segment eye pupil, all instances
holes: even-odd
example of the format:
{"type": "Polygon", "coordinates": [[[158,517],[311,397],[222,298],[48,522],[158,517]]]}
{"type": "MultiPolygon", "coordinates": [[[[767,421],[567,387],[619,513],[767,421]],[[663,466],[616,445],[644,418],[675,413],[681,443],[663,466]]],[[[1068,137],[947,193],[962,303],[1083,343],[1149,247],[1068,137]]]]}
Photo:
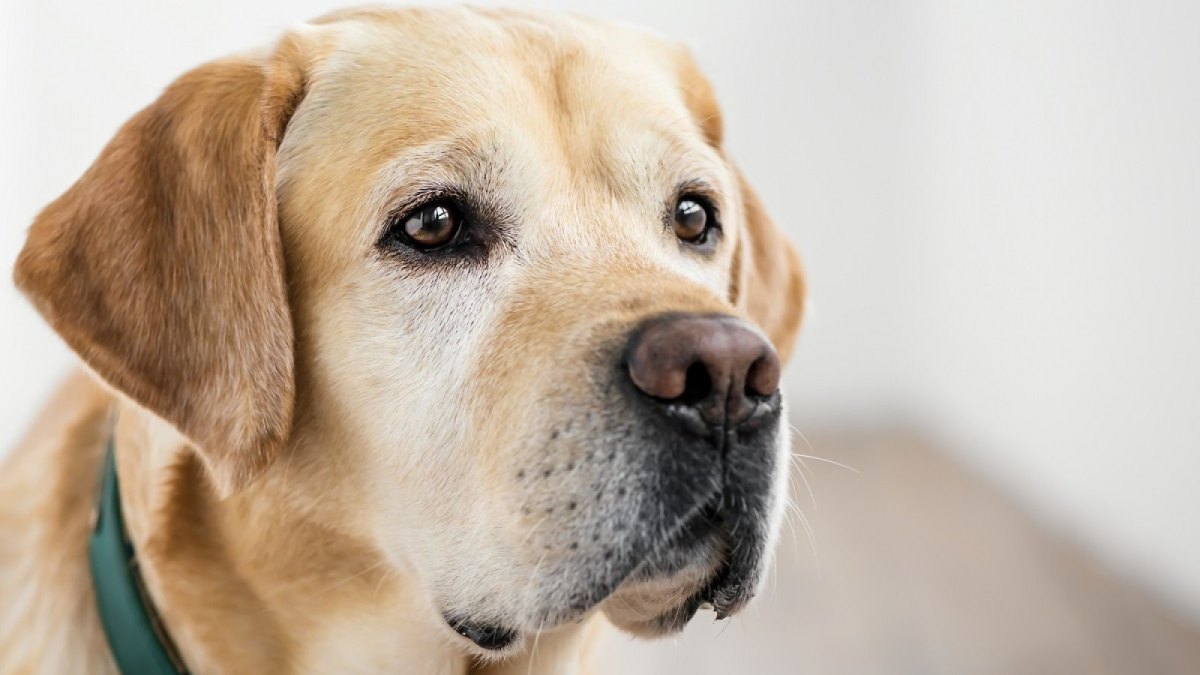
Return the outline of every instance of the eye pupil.
{"type": "Polygon", "coordinates": [[[709,229],[709,214],[707,208],[696,199],[685,197],[678,202],[675,210],[673,228],[677,237],[683,241],[695,243],[702,243],[709,229]]]}
{"type": "Polygon", "coordinates": [[[445,245],[451,241],[458,232],[461,219],[453,206],[443,203],[436,203],[421,208],[407,217],[403,224],[404,236],[416,247],[426,249],[434,248],[445,245]]]}

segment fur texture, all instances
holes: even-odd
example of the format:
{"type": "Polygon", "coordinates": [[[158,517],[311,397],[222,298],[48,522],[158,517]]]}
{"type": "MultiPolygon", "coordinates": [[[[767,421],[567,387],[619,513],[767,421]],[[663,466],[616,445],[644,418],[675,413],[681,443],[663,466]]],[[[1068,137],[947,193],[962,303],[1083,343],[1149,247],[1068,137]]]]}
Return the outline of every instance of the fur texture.
{"type": "Polygon", "coordinates": [[[93,607],[84,546],[108,419],[114,419],[123,505],[151,597],[190,667],[197,673],[293,672],[580,673],[587,642],[609,622],[646,636],[681,629],[703,597],[729,612],[742,607],[761,578],[782,515],[788,438],[786,423],[731,453],[729,476],[744,488],[739,535],[675,565],[668,546],[714,488],[703,457],[666,433],[621,389],[620,348],[633,326],[665,311],[738,314],[757,325],[787,358],[800,322],[805,287],[795,253],[722,149],[722,123],[711,89],[683,48],[644,31],[567,16],[475,9],[343,11],[295,28],[269,50],[209,63],[183,76],[121,129],[86,174],[37,218],[15,269],[15,281],[90,371],[71,378],[0,472],[0,672],[110,672],[113,668],[93,607]],[[432,255],[381,243],[396,217],[432,194],[459,195],[470,207],[479,240],[461,256],[432,255]],[[721,232],[714,246],[695,251],[675,239],[667,223],[680,190],[700,185],[721,215],[721,232]],[[462,618],[511,631],[515,639],[497,651],[481,649],[446,626],[462,618]],[[702,593],[723,580],[722,565],[742,575],[714,595],[702,593]]]}

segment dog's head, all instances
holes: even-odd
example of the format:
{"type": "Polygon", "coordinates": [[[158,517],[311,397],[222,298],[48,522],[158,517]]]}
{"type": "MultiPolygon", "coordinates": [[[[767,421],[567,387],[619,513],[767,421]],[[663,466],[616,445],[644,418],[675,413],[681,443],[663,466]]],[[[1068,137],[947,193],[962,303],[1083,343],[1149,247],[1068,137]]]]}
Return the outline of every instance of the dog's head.
{"type": "Polygon", "coordinates": [[[778,378],[801,316],[803,282],[795,255],[722,150],[722,122],[709,87],[683,49],[641,31],[571,18],[468,10],[370,11],[338,14],[293,31],[268,53],[217,61],[185,75],[122,129],[83,178],[37,218],[16,269],[17,283],[99,377],[185,434],[222,495],[242,491],[288,452],[304,455],[304,470],[291,469],[298,507],[371,543],[387,563],[418,580],[433,613],[482,649],[502,650],[523,635],[576,619],[597,607],[626,630],[652,635],[679,629],[704,602],[726,615],[742,607],[758,586],[782,514],[789,442],[778,378]]]}

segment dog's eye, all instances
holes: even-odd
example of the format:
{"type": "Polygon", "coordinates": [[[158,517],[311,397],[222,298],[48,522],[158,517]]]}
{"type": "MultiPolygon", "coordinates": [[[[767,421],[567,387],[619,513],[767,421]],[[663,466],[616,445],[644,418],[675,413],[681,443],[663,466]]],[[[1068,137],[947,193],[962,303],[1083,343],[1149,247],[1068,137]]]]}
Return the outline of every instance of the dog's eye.
{"type": "Polygon", "coordinates": [[[703,244],[707,242],[710,232],[716,225],[711,204],[705,199],[695,196],[683,196],[677,203],[674,211],[672,228],[677,237],[682,241],[693,244],[703,244]]]}
{"type": "Polygon", "coordinates": [[[396,232],[404,242],[415,248],[425,250],[435,249],[451,243],[459,232],[463,220],[459,211],[453,203],[443,201],[425,205],[406,215],[397,223],[396,232]]]}

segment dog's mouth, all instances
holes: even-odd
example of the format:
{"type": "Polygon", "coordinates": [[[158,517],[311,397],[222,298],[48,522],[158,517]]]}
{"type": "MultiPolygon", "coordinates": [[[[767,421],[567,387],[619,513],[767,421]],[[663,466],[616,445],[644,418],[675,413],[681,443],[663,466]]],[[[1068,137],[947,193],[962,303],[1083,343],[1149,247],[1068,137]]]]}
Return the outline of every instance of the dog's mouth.
{"type": "Polygon", "coordinates": [[[709,607],[715,611],[718,619],[723,619],[738,611],[752,598],[759,574],[762,547],[753,542],[753,533],[762,530],[761,525],[747,523],[747,516],[728,507],[729,496],[718,495],[707,502],[670,537],[654,550],[616,589],[600,606],[611,621],[620,628],[639,635],[654,636],[669,634],[681,630],[702,607],[709,607]],[[735,541],[734,536],[751,533],[744,541],[735,541]],[[755,551],[756,555],[744,555],[749,550],[755,551]]]}
{"type": "MultiPolygon", "coordinates": [[[[490,582],[443,599],[444,621],[479,654],[496,656],[511,652],[526,637],[582,620],[598,612],[624,631],[645,637],[679,632],[702,607],[712,607],[719,620],[740,611],[757,591],[778,515],[780,438],[777,429],[781,401],[776,395],[774,405],[752,430],[740,425],[703,435],[681,434],[676,427],[650,424],[639,418],[596,421],[600,428],[581,450],[584,460],[600,457],[590,472],[580,473],[578,462],[549,461],[516,471],[518,526],[501,542],[505,555],[495,557],[512,567],[493,570],[490,582]],[[612,442],[597,443],[595,436],[612,442]]],[[[568,457],[574,448],[558,449],[568,457]]],[[[552,450],[557,436],[547,438],[552,450]]]]}
{"type": "Polygon", "coordinates": [[[481,649],[487,652],[503,652],[517,643],[521,636],[518,631],[495,623],[480,622],[464,616],[450,614],[443,617],[452,630],[473,643],[481,649]]]}
{"type": "MultiPolygon", "coordinates": [[[[702,607],[711,607],[720,620],[740,610],[752,597],[761,573],[764,526],[754,513],[742,513],[731,508],[732,496],[718,493],[708,498],[625,572],[616,578],[593,580],[581,594],[586,600],[544,614],[534,624],[540,629],[581,621],[595,611],[602,611],[615,626],[632,633],[645,636],[660,636],[680,631],[702,607]]],[[[452,613],[443,617],[449,628],[487,654],[505,654],[520,643],[526,631],[514,624],[483,620],[452,613]]]]}

